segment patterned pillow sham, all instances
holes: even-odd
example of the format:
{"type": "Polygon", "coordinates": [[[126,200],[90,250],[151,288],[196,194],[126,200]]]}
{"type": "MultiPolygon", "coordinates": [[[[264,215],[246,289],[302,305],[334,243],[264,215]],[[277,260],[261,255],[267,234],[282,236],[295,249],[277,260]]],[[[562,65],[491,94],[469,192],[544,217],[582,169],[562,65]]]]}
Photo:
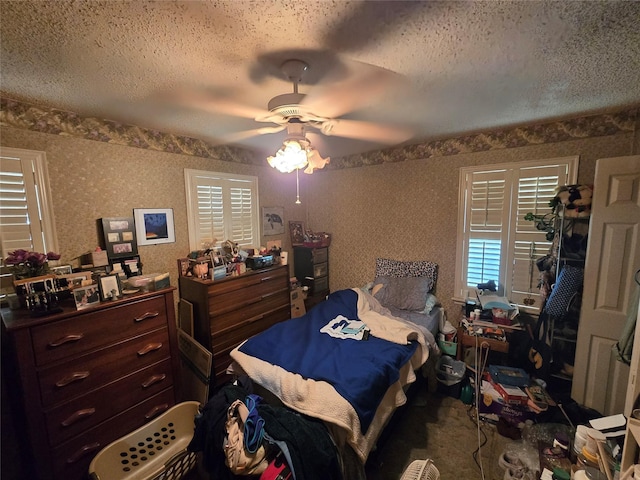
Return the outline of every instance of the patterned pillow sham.
{"type": "Polygon", "coordinates": [[[437,264],[429,261],[402,261],[380,258],[376,258],[375,278],[384,276],[393,277],[429,277],[432,281],[432,288],[434,287],[437,279],[437,264]]]}

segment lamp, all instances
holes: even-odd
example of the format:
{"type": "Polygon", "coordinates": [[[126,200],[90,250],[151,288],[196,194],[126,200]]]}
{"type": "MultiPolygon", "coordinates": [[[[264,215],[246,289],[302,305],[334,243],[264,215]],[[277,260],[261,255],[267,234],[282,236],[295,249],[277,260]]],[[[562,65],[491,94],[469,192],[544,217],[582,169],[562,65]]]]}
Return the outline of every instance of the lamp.
{"type": "Polygon", "coordinates": [[[275,168],[279,171],[285,173],[290,173],[296,171],[297,198],[296,203],[301,203],[299,199],[299,181],[298,174],[299,170],[306,167],[303,173],[312,174],[315,169],[321,169],[331,161],[329,157],[323,158],[317,150],[312,146],[310,141],[306,138],[304,130],[304,123],[297,121],[290,121],[287,125],[287,129],[288,135],[280,148],[275,155],[267,157],[267,161],[271,167],[275,168]]]}
{"type": "Polygon", "coordinates": [[[321,169],[331,161],[329,157],[323,158],[306,137],[304,129],[305,125],[299,121],[290,120],[287,126],[287,136],[282,145],[274,156],[269,156],[267,160],[270,166],[284,173],[289,173],[306,167],[304,172],[310,174],[317,169],[321,169]]]}

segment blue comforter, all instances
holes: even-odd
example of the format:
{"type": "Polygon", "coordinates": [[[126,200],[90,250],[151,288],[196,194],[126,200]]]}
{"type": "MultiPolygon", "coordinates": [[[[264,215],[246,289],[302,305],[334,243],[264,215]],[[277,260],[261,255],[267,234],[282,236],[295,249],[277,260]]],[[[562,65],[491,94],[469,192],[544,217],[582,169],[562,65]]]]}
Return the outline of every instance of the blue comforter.
{"type": "Polygon", "coordinates": [[[300,375],[305,378],[330,383],[354,408],[360,420],[362,433],[366,432],[387,389],[398,380],[400,368],[409,361],[416,350],[418,342],[413,341],[405,345],[394,343],[371,336],[366,340],[345,339],[335,338],[319,330],[340,315],[352,320],[357,320],[357,308],[358,294],[352,290],[341,290],[331,294],[327,300],[314,307],[306,315],[277,324],[247,341],[238,348],[241,352],[300,375]]]}

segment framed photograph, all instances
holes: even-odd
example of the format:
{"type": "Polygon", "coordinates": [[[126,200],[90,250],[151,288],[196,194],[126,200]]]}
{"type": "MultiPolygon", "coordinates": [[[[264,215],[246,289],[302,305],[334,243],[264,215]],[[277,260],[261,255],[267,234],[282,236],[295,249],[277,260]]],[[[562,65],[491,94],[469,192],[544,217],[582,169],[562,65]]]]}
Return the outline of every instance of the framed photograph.
{"type": "Polygon", "coordinates": [[[189,258],[179,258],[178,260],[177,258],[178,275],[181,276],[187,276],[187,275],[189,271],[190,263],[189,258]]]}
{"type": "Polygon", "coordinates": [[[66,281],[67,286],[69,289],[73,289],[85,286],[89,286],[92,282],[91,275],[91,271],[85,271],[83,272],[78,272],[58,275],[58,278],[66,281]]]}
{"type": "Polygon", "coordinates": [[[276,235],[285,233],[285,228],[283,219],[284,217],[284,207],[262,207],[262,225],[263,235],[276,235]]]}
{"type": "Polygon", "coordinates": [[[107,253],[108,259],[117,259],[128,258],[137,255],[137,245],[135,239],[135,223],[133,217],[111,217],[99,219],[99,225],[101,246],[107,253]]]}
{"type": "Polygon", "coordinates": [[[175,235],[173,209],[134,209],[134,215],[137,239],[137,245],[148,245],[170,243],[175,243],[175,235]]]}
{"type": "Polygon", "coordinates": [[[303,245],[304,241],[304,223],[300,221],[289,221],[289,227],[292,245],[295,246],[299,245],[303,245]]]}
{"type": "Polygon", "coordinates": [[[57,275],[62,275],[69,274],[73,273],[71,265],[63,265],[59,266],[51,267],[50,270],[53,273],[57,275]]]}
{"type": "Polygon", "coordinates": [[[73,294],[77,310],[81,310],[93,306],[100,304],[100,296],[98,286],[94,284],[89,286],[75,288],[73,291],[73,294]]]}
{"type": "Polygon", "coordinates": [[[99,288],[100,296],[102,300],[112,300],[122,296],[122,291],[120,282],[119,275],[109,275],[103,276],[98,278],[98,284],[99,288]]]}

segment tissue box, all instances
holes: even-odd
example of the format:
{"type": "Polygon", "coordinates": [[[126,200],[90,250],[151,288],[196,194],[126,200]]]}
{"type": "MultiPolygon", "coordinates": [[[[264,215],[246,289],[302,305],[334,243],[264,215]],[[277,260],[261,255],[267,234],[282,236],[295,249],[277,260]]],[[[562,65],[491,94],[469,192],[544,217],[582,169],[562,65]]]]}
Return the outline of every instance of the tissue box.
{"type": "Polygon", "coordinates": [[[92,252],[89,252],[81,256],[81,265],[93,265],[93,267],[107,266],[109,263],[108,257],[106,251],[96,251],[92,252]]]}

